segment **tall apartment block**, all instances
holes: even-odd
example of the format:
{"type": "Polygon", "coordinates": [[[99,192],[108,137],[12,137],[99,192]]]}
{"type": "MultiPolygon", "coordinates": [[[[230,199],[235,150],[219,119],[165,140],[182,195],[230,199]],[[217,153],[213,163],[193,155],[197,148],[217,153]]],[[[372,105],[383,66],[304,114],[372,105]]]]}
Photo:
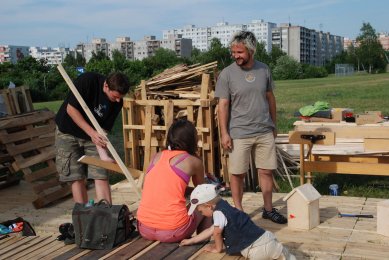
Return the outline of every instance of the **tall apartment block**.
{"type": "Polygon", "coordinates": [[[141,60],[148,57],[152,56],[159,47],[160,49],[161,41],[157,40],[155,36],[145,36],[143,40],[138,41],[134,42],[134,59],[137,60],[141,60]]]}
{"type": "Polygon", "coordinates": [[[109,44],[107,43],[105,38],[94,38],[91,43],[81,43],[77,44],[75,51],[80,54],[85,58],[87,62],[92,58],[92,53],[95,53],[102,52],[107,56],[109,56],[109,44]]]}
{"type": "Polygon", "coordinates": [[[168,39],[169,35],[182,35],[182,38],[192,39],[192,46],[202,51],[206,51],[210,48],[211,40],[215,38],[219,39],[223,46],[228,47],[229,42],[233,34],[237,31],[245,30],[253,32],[256,36],[259,42],[265,42],[265,47],[268,52],[272,51],[271,50],[272,44],[271,39],[272,41],[272,28],[276,27],[275,23],[266,22],[263,20],[252,20],[251,23],[230,25],[228,22],[221,22],[216,24],[216,26],[206,27],[197,27],[194,25],[187,25],[182,28],[163,30],[163,39],[168,39]]]}
{"type": "Polygon", "coordinates": [[[5,45],[0,45],[0,63],[9,62],[10,62],[14,64],[18,62],[21,59],[30,55],[29,52],[29,46],[25,46],[5,45]]]}
{"type": "Polygon", "coordinates": [[[48,65],[54,65],[62,63],[67,55],[71,53],[70,49],[68,48],[59,47],[55,48],[47,47],[31,47],[29,48],[30,56],[31,56],[37,59],[42,59],[46,60],[48,65]]]}
{"type": "Polygon", "coordinates": [[[192,40],[190,39],[183,38],[181,34],[177,34],[179,35],[168,35],[168,38],[166,39],[161,40],[161,47],[166,49],[173,50],[179,58],[180,57],[184,57],[189,58],[191,57],[192,47],[192,40]]]}
{"type": "Polygon", "coordinates": [[[124,55],[126,59],[130,60],[134,60],[134,44],[130,39],[130,37],[117,37],[115,42],[109,44],[108,51],[110,59],[112,59],[112,55],[114,50],[117,50],[124,55]]]}
{"type": "Polygon", "coordinates": [[[343,37],[332,35],[329,33],[320,32],[300,26],[293,26],[289,24],[280,24],[280,26],[272,29],[272,44],[277,46],[288,55],[294,58],[301,63],[313,65],[317,66],[321,66],[343,51],[343,37]]]}

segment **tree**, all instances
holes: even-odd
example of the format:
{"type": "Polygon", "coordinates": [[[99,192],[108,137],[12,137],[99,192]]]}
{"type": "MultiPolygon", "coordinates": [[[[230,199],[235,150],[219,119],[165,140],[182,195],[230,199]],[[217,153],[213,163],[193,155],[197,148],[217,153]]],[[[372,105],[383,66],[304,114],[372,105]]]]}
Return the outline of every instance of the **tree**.
{"type": "Polygon", "coordinates": [[[274,79],[279,80],[294,79],[298,79],[302,78],[303,74],[302,67],[300,63],[297,60],[287,55],[286,56],[282,56],[277,60],[276,65],[273,71],[273,75],[274,79]]]}
{"type": "Polygon", "coordinates": [[[155,51],[155,55],[144,59],[142,60],[145,66],[148,70],[148,75],[149,77],[157,74],[162,72],[164,70],[180,63],[181,63],[181,59],[177,56],[175,52],[171,50],[163,48],[159,48],[155,51]]]}
{"type": "Polygon", "coordinates": [[[127,61],[125,56],[118,50],[114,50],[112,53],[112,57],[113,69],[116,71],[124,71],[127,66],[127,61]]]}
{"type": "Polygon", "coordinates": [[[357,50],[357,54],[362,64],[362,66],[367,65],[369,74],[373,72],[373,70],[380,71],[385,70],[386,64],[383,48],[378,39],[375,29],[368,23],[363,23],[363,24],[360,30],[361,32],[356,40],[360,44],[357,50]]]}
{"type": "Polygon", "coordinates": [[[270,65],[271,59],[265,48],[265,43],[263,42],[259,42],[256,47],[256,51],[254,55],[254,59],[258,60],[266,64],[270,65]]]}
{"type": "Polygon", "coordinates": [[[198,63],[205,64],[216,61],[218,62],[218,69],[221,70],[227,66],[232,63],[232,58],[230,53],[229,48],[225,47],[221,44],[220,40],[216,38],[212,38],[209,50],[204,52],[200,52],[196,51],[192,52],[192,59],[193,63],[198,63]]]}
{"type": "Polygon", "coordinates": [[[283,56],[288,55],[283,51],[282,51],[280,47],[276,45],[273,45],[269,57],[270,55],[270,64],[267,64],[272,68],[274,68],[278,59],[279,58],[283,56]]]}

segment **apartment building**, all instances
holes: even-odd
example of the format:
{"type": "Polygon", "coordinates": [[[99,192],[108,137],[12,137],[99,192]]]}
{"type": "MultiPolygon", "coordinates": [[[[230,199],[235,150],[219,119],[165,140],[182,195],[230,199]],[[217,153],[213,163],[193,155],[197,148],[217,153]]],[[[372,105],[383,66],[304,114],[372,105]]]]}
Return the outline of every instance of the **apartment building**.
{"type": "Polygon", "coordinates": [[[156,50],[161,47],[161,41],[157,40],[155,36],[144,36],[143,40],[137,41],[134,42],[134,59],[137,60],[141,60],[145,58],[150,57],[154,55],[156,50]]]}
{"type": "Polygon", "coordinates": [[[31,56],[39,60],[42,59],[46,60],[47,64],[50,65],[56,65],[64,62],[64,58],[65,59],[67,55],[71,53],[71,51],[69,48],[59,47],[55,48],[47,47],[31,47],[29,48],[30,56],[31,56]]]}
{"type": "Polygon", "coordinates": [[[184,57],[189,58],[191,57],[192,47],[192,40],[190,39],[182,38],[182,37],[181,33],[177,35],[168,35],[168,39],[165,39],[161,40],[161,42],[160,47],[174,51],[178,57],[184,57]]]}
{"type": "Polygon", "coordinates": [[[343,37],[332,35],[330,33],[318,32],[318,31],[300,26],[293,26],[290,24],[280,24],[280,26],[272,29],[272,44],[277,46],[288,55],[294,58],[301,63],[313,65],[317,66],[321,66],[338,54],[342,52],[343,48],[343,37]]]}
{"type": "Polygon", "coordinates": [[[378,39],[380,42],[384,50],[388,51],[389,49],[389,34],[387,33],[379,33],[378,35],[378,39]]]}
{"type": "Polygon", "coordinates": [[[103,52],[108,58],[109,56],[109,42],[108,44],[105,38],[94,38],[91,43],[81,43],[77,44],[75,51],[83,56],[87,63],[92,57],[93,53],[103,52]]]}
{"type": "Polygon", "coordinates": [[[29,46],[25,46],[7,45],[0,45],[0,63],[9,62],[15,64],[21,59],[30,55],[29,52],[29,46]]]}
{"type": "Polygon", "coordinates": [[[167,30],[163,30],[163,39],[168,39],[169,35],[177,35],[181,34],[183,38],[187,38],[192,40],[192,46],[202,51],[207,51],[210,47],[211,40],[215,38],[219,39],[223,46],[228,47],[230,39],[235,32],[245,30],[253,32],[256,36],[258,40],[264,42],[267,50],[270,53],[272,45],[271,39],[272,35],[271,34],[272,28],[276,27],[275,23],[266,22],[263,20],[253,20],[249,23],[245,24],[235,24],[231,25],[227,22],[218,22],[215,26],[207,27],[197,27],[194,25],[188,25],[181,28],[171,29],[167,30]]]}
{"type": "Polygon", "coordinates": [[[112,59],[112,54],[114,50],[117,50],[124,55],[126,59],[130,60],[134,60],[134,44],[131,40],[130,37],[117,37],[115,42],[109,44],[108,51],[110,59],[112,59]]]}

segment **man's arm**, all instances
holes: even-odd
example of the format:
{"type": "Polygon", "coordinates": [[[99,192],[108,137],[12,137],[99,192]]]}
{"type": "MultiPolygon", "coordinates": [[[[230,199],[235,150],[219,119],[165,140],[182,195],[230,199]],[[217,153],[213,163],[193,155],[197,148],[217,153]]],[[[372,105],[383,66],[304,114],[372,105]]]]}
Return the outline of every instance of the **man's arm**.
{"type": "Polygon", "coordinates": [[[230,101],[227,99],[221,99],[223,98],[219,99],[218,108],[219,124],[221,136],[222,145],[225,150],[228,150],[232,148],[232,141],[230,136],[228,132],[229,109],[229,105],[230,101]]]}
{"type": "Polygon", "coordinates": [[[275,138],[277,135],[277,129],[276,112],[276,100],[273,91],[267,91],[266,93],[266,97],[268,101],[269,107],[269,112],[272,120],[275,126],[275,128],[273,132],[275,138]]]}
{"type": "Polygon", "coordinates": [[[91,137],[92,142],[99,146],[104,147],[106,146],[106,137],[102,135],[101,135],[94,129],[89,125],[82,115],[79,110],[72,106],[72,105],[68,104],[66,110],[68,114],[75,123],[87,134],[91,137]]]}

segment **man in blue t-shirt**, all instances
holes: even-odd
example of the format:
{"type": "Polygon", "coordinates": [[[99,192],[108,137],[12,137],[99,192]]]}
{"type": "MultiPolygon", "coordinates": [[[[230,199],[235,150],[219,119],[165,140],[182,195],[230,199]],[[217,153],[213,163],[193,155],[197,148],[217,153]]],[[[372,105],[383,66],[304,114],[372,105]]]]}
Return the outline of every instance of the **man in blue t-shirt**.
{"type": "MultiPolygon", "coordinates": [[[[85,182],[86,178],[95,180],[96,201],[104,199],[111,203],[111,193],[109,184],[107,171],[101,168],[89,165],[89,166],[77,162],[82,155],[95,156],[99,156],[103,160],[113,161],[109,156],[106,149],[107,141],[106,136],[98,133],[93,126],[74,94],[70,92],[64,101],[57,114],[55,120],[57,125],[56,134],[56,147],[57,151],[56,162],[56,167],[62,182],[71,182],[72,192],[74,201],[80,203],[87,203],[88,197],[85,182]]],[[[122,107],[123,103],[122,99],[129,90],[130,86],[127,78],[124,74],[116,72],[111,74],[106,78],[102,75],[90,72],[81,75],[76,79],[75,84],[77,89],[100,126],[107,132],[112,129],[114,122],[122,107]]]]}

